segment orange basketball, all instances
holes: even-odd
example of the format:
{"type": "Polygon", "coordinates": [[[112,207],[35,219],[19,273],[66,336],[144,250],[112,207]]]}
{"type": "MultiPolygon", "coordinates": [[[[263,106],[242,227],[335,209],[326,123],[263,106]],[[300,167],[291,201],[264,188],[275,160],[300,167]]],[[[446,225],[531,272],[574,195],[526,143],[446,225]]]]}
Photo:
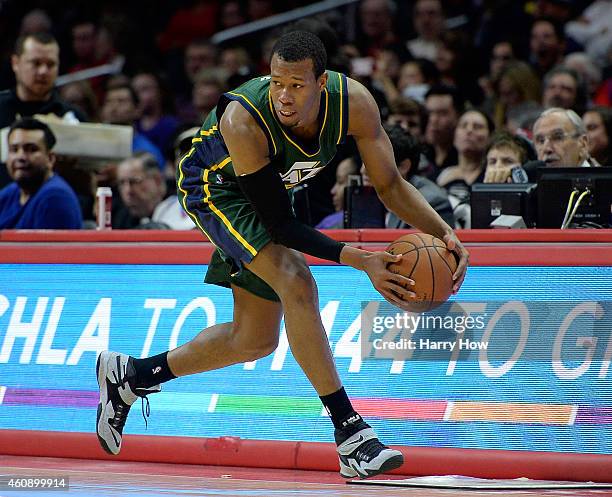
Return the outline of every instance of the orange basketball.
{"type": "Polygon", "coordinates": [[[452,293],[453,281],[452,277],[457,267],[457,261],[453,253],[449,251],[443,241],[431,235],[422,233],[415,233],[401,236],[387,247],[387,251],[394,255],[402,255],[402,259],[397,263],[389,264],[389,270],[415,280],[415,285],[406,287],[416,293],[416,297],[406,301],[405,309],[414,312],[424,312],[432,309],[445,302],[452,293]]]}

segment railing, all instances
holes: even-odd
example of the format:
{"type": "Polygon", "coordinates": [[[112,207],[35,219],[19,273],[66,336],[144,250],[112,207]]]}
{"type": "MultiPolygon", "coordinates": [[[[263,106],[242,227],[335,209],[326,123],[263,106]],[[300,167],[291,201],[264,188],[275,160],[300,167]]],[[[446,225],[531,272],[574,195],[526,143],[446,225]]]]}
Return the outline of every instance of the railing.
{"type": "Polygon", "coordinates": [[[211,39],[213,43],[218,44],[256,32],[274,27],[306,17],[312,16],[317,14],[338,8],[343,6],[357,3],[360,0],[325,0],[307,6],[294,9],[293,10],[248,23],[216,33],[211,39]]]}

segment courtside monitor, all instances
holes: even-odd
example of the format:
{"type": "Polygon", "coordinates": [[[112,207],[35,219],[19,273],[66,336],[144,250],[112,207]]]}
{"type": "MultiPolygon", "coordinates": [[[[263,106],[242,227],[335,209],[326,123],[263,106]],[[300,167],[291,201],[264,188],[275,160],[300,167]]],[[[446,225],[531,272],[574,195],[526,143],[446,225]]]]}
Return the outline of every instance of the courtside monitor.
{"type": "Polygon", "coordinates": [[[363,228],[368,228],[372,229],[379,228],[385,228],[385,222],[386,210],[378,196],[373,186],[353,185],[349,185],[345,188],[344,205],[344,228],[354,229],[363,228]]]}
{"type": "Polygon", "coordinates": [[[534,227],[536,220],[536,184],[532,183],[476,183],[472,185],[470,201],[471,205],[471,227],[476,229],[489,228],[492,222],[501,215],[521,216],[527,227],[534,227]]]}
{"type": "Polygon", "coordinates": [[[538,228],[584,227],[599,228],[606,228],[611,226],[612,192],[612,167],[539,167],[538,172],[538,228]]]}

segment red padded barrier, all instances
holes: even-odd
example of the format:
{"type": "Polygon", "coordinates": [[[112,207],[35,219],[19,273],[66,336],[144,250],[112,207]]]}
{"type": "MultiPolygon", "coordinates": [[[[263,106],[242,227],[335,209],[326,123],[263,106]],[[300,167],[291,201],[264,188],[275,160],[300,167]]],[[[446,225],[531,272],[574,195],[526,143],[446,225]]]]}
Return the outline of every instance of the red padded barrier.
{"type": "MultiPolygon", "coordinates": [[[[0,243],[0,263],[39,264],[43,263],[52,264],[80,263],[85,264],[208,264],[215,247],[209,243],[123,243],[56,243],[42,244],[14,243],[0,243]]],[[[563,245],[551,243],[545,244],[479,245],[467,245],[470,255],[470,264],[474,266],[612,266],[612,244],[595,244],[563,245]]],[[[310,265],[331,265],[331,262],[307,256],[306,259],[310,265]]],[[[384,250],[386,245],[374,243],[366,245],[355,245],[372,250],[384,250]]]]}
{"type": "MultiPolygon", "coordinates": [[[[553,229],[471,229],[469,230],[455,230],[459,238],[463,243],[515,243],[519,242],[538,243],[573,243],[577,242],[584,243],[612,243],[612,229],[571,229],[565,230],[553,229]]],[[[377,229],[360,230],[359,240],[363,242],[392,242],[404,234],[416,232],[413,230],[377,229]]]]}
{"type": "MultiPolygon", "coordinates": [[[[207,238],[198,230],[177,231],[173,230],[46,230],[0,230],[0,242],[34,242],[38,243],[59,242],[83,242],[88,243],[99,242],[208,242],[207,238]]],[[[360,242],[361,230],[324,230],[325,234],[334,239],[349,242],[360,242]]]]}
{"type": "MultiPolygon", "coordinates": [[[[195,243],[208,241],[198,230],[184,231],[158,230],[107,230],[103,231],[83,230],[0,230],[0,242],[33,242],[38,243],[61,242],[80,242],[84,243],[103,242],[156,242],[160,243],[173,242],[195,243]]],[[[514,243],[518,242],[539,243],[570,243],[575,242],[586,243],[612,243],[612,229],[575,229],[569,230],[541,229],[493,230],[456,230],[457,235],[464,243],[514,243]]],[[[415,230],[374,229],[350,230],[321,230],[327,235],[338,241],[353,242],[390,242],[405,234],[413,232],[415,230]]]]}
{"type": "MultiPolygon", "coordinates": [[[[338,471],[338,463],[335,446],[331,443],[250,440],[231,437],[223,437],[215,439],[188,437],[174,437],[126,435],[121,454],[117,456],[109,456],[99,447],[95,433],[73,433],[9,430],[0,430],[0,454],[24,456],[34,456],[170,463],[332,471],[338,471]]],[[[580,454],[516,451],[413,447],[394,447],[404,452],[406,464],[391,473],[412,476],[455,474],[485,478],[505,479],[523,477],[546,480],[612,482],[612,455],[580,454]]]]}

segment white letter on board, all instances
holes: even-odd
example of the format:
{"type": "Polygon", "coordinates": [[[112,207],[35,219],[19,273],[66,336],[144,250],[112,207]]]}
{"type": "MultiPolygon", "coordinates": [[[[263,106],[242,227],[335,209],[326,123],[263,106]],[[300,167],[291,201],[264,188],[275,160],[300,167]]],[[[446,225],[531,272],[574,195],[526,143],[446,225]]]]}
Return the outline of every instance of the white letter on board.
{"type": "Polygon", "coordinates": [[[481,341],[488,344],[491,340],[491,335],[498,321],[507,313],[517,313],[520,319],[521,333],[518,343],[510,359],[498,367],[492,366],[488,359],[487,348],[481,349],[479,353],[479,362],[480,368],[484,375],[490,378],[498,378],[503,376],[513,368],[523,352],[526,345],[530,329],[530,317],[529,310],[523,302],[515,301],[511,301],[502,305],[493,315],[484,333],[481,341]]]}
{"type": "Polygon", "coordinates": [[[591,314],[597,319],[601,319],[604,313],[602,308],[598,302],[583,302],[575,307],[567,314],[560,327],[553,346],[553,356],[552,365],[554,373],[561,379],[570,380],[576,379],[586,373],[590,367],[597,343],[597,337],[578,337],[576,340],[576,346],[586,348],[587,350],[583,363],[579,366],[575,368],[566,368],[563,363],[561,356],[564,338],[573,321],[582,314],[591,314]]]}
{"type": "Polygon", "coordinates": [[[66,365],[76,365],[82,356],[83,352],[90,351],[96,352],[96,355],[109,348],[109,340],[112,298],[102,298],[95,309],[68,360],[66,365]],[[97,329],[100,332],[96,335],[97,329]]]}
{"type": "Polygon", "coordinates": [[[33,351],[40,329],[48,301],[48,297],[42,297],[38,298],[31,322],[21,322],[28,297],[17,297],[7,330],[6,335],[0,354],[0,363],[4,363],[8,362],[16,338],[25,338],[25,343],[19,361],[22,365],[30,362],[33,351]]]}
{"type": "Polygon", "coordinates": [[[143,358],[148,357],[156,330],[159,323],[159,320],[163,309],[173,309],[176,305],[176,299],[155,299],[149,298],[145,300],[144,308],[149,309],[154,309],[154,311],[140,357],[143,358]]]}
{"type": "Polygon", "coordinates": [[[54,299],[43,338],[36,361],[36,364],[46,364],[63,365],[65,361],[67,353],[67,349],[53,349],[52,346],[65,301],[65,297],[58,297],[54,299]]]}

